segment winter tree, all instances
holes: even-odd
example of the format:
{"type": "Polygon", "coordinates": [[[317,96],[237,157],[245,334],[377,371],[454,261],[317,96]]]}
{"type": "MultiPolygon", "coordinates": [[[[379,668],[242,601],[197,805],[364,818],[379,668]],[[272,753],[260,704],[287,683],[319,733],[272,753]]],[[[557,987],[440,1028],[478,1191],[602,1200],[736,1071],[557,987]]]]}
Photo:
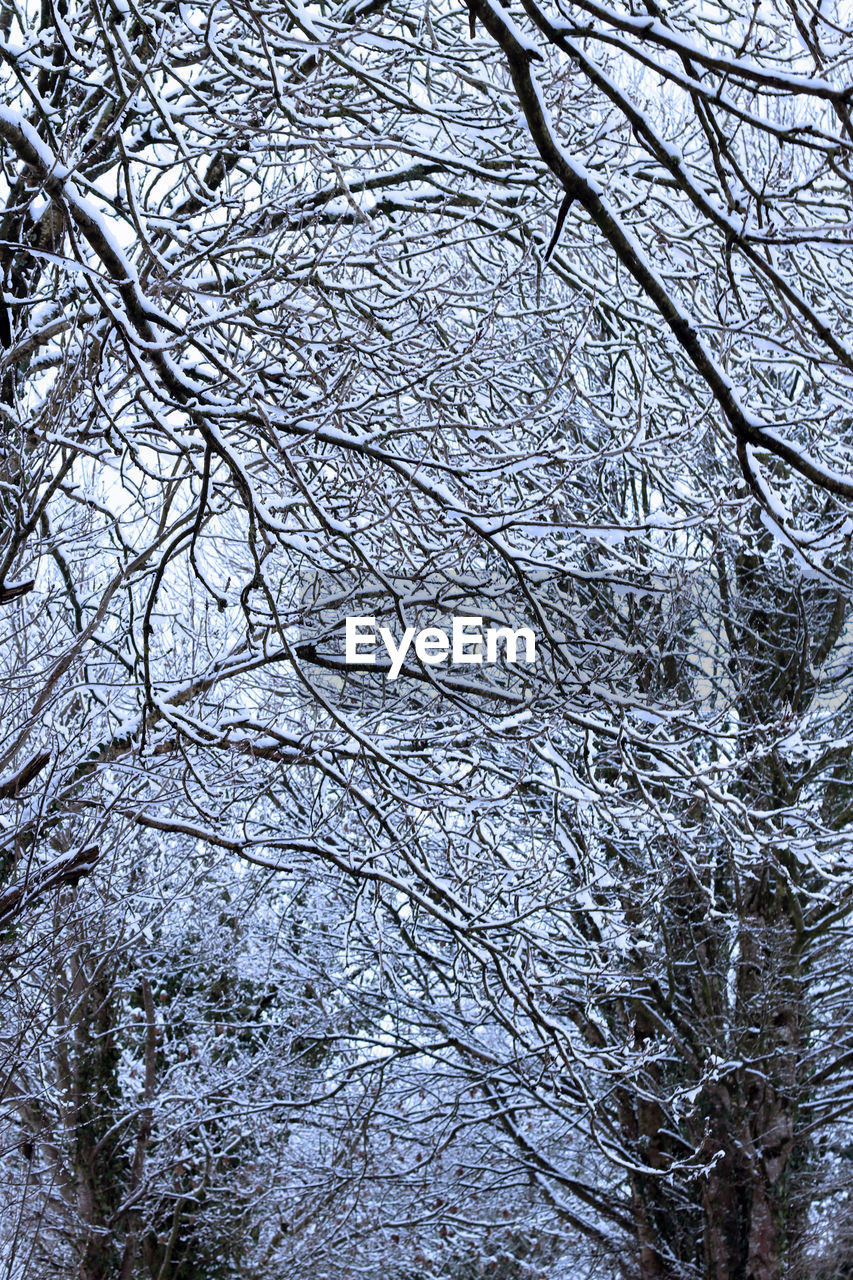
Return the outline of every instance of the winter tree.
{"type": "Polygon", "coordinates": [[[839,0],[752,5],[520,3],[177,4],[64,2],[2,8],[2,500],[3,740],[4,1113],[10,1276],[191,1276],[221,1263],[234,1274],[560,1275],[774,1279],[842,1275],[850,1266],[849,770],[851,458],[851,13],[839,0]],[[465,618],[536,635],[536,664],[431,662],[422,650],[348,665],[344,619],[358,615],[395,636],[465,618]],[[254,883],[266,903],[229,916],[219,896],[250,902],[254,883]],[[318,1027],[293,1049],[293,1011],[318,1027]],[[312,945],[288,922],[306,916],[312,945]]]}

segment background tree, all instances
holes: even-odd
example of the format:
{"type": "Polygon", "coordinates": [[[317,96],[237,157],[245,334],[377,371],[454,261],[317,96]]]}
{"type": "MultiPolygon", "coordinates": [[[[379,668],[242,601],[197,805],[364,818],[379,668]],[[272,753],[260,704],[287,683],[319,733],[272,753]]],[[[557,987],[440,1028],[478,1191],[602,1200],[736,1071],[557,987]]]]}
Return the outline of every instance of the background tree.
{"type": "MultiPolygon", "coordinates": [[[[847,956],[847,628],[850,468],[849,16],[841,6],[637,7],[438,6],[95,4],[3,9],[2,466],[3,750],[3,923],[14,930],[66,906],[75,880],[91,875],[87,911],[28,944],[11,972],[8,1105],[28,1144],[47,1134],[36,1183],[24,1148],[12,1157],[36,1246],[9,1266],[105,1276],[209,1267],[214,1236],[234,1267],[338,1266],[333,1244],[371,1239],[370,1268],[384,1271],[397,1234],[403,1274],[574,1267],[647,1276],[770,1277],[843,1265],[848,1032],[838,980],[847,956]],[[332,1059],[326,1031],[306,1045],[306,1125],[336,1136],[297,1153],[274,1125],[266,1183],[303,1226],[265,1234],[233,1167],[214,1082],[236,1089],[242,1117],[256,1104],[235,1082],[294,1065],[264,1018],[269,990],[239,966],[271,937],[217,923],[236,948],[221,973],[174,906],[175,947],[148,951],[136,933],[126,969],[109,969],[176,841],[329,890],[332,936],[304,981],[361,951],[332,1059]],[[541,652],[535,671],[430,668],[410,658],[399,682],[343,666],[342,617],[356,611],[401,628],[464,614],[534,626],[541,652]],[[168,1117],[170,1074],[215,1000],[253,1015],[239,1070],[228,1017],[188,1079],[207,1119],[168,1117]],[[141,1104],[121,1076],[122,1052],[143,1076],[141,1104]],[[53,1093],[31,1075],[42,1043],[53,1093]],[[328,1112],[323,1071],[345,1080],[328,1112]],[[158,1048],[155,988],[170,1012],[158,1048]],[[471,1213],[462,1227],[454,1188],[461,1177],[471,1213]]],[[[218,885],[199,878],[200,913],[218,917],[218,885]]],[[[302,943],[291,929],[281,946],[295,965],[302,943]]],[[[163,870],[163,902],[183,899],[163,870]]]]}

